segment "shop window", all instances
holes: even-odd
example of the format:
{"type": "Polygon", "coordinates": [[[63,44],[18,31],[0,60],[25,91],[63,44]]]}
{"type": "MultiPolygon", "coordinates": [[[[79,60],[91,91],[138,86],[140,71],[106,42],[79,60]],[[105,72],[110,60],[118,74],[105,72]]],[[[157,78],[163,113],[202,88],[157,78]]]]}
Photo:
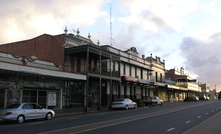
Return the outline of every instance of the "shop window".
{"type": "Polygon", "coordinates": [[[23,90],[23,96],[22,101],[25,102],[32,102],[37,103],[37,91],[35,90],[23,90]]]}
{"type": "Polygon", "coordinates": [[[12,104],[19,103],[20,101],[20,91],[19,90],[15,90],[11,89],[13,90],[8,90],[7,93],[7,106],[11,105],[12,104]]]}
{"type": "Polygon", "coordinates": [[[71,103],[83,103],[83,101],[82,88],[80,87],[74,87],[73,89],[72,87],[71,94],[71,103]]]}

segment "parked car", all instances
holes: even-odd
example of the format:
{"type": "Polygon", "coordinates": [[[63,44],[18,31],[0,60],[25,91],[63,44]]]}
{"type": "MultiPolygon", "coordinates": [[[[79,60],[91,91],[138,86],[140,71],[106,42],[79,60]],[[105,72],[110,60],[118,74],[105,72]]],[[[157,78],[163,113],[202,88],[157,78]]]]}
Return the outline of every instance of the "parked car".
{"type": "Polygon", "coordinates": [[[200,97],[199,95],[199,100],[206,100],[206,96],[205,95],[201,95],[200,97]]]}
{"type": "Polygon", "coordinates": [[[186,97],[184,100],[185,102],[190,101],[199,101],[199,98],[195,96],[196,97],[186,97]]]}
{"type": "Polygon", "coordinates": [[[13,104],[9,106],[4,109],[0,110],[0,121],[4,122],[11,121],[17,121],[17,123],[22,123],[26,120],[35,119],[45,118],[46,120],[50,120],[55,116],[55,112],[53,110],[49,109],[41,108],[43,107],[35,103],[20,103],[18,104],[13,104]]]}
{"type": "Polygon", "coordinates": [[[121,108],[126,109],[126,110],[130,108],[132,108],[136,109],[137,107],[137,103],[132,101],[131,99],[126,98],[122,98],[120,99],[116,100],[118,101],[112,102],[112,109],[121,108]]]}
{"type": "Polygon", "coordinates": [[[210,100],[210,99],[207,95],[206,100],[210,100]]]}
{"type": "Polygon", "coordinates": [[[158,105],[162,106],[163,104],[163,100],[162,100],[157,96],[149,96],[151,97],[147,97],[146,100],[143,101],[146,107],[147,106],[154,106],[158,105]]]}

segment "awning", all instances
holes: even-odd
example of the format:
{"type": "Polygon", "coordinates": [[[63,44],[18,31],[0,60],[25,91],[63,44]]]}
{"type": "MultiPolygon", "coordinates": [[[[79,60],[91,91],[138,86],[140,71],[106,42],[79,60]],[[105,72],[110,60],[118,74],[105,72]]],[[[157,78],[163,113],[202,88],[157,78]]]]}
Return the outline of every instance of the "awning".
{"type": "Polygon", "coordinates": [[[37,68],[25,66],[13,64],[0,62],[0,69],[6,70],[10,71],[21,72],[32,74],[42,75],[45,76],[49,76],[61,78],[75,79],[78,80],[86,80],[86,75],[70,73],[59,71],[50,70],[37,68]]]}

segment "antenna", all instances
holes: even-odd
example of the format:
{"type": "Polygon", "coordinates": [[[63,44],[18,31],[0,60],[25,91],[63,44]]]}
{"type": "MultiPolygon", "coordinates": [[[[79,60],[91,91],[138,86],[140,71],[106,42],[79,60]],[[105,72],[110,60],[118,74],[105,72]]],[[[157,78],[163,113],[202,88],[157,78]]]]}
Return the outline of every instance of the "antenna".
{"type": "Polygon", "coordinates": [[[112,47],[112,3],[110,1],[110,44],[112,47]]]}

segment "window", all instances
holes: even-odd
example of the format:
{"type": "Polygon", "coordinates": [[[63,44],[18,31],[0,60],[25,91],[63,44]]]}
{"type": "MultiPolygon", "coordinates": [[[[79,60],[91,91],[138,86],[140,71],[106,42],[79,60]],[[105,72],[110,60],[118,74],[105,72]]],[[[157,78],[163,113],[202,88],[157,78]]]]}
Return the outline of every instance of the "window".
{"type": "Polygon", "coordinates": [[[123,74],[126,74],[126,66],[127,65],[123,64],[123,74]]]}
{"type": "Polygon", "coordinates": [[[40,105],[32,104],[33,109],[42,109],[42,107],[40,105]]]}
{"type": "Polygon", "coordinates": [[[155,72],[155,77],[157,83],[158,80],[158,74],[159,73],[155,72]]]}
{"type": "Polygon", "coordinates": [[[32,105],[28,104],[24,104],[23,107],[23,109],[33,109],[32,105]]]}
{"type": "Polygon", "coordinates": [[[129,66],[129,75],[131,76],[132,73],[131,66],[129,66]]]}

